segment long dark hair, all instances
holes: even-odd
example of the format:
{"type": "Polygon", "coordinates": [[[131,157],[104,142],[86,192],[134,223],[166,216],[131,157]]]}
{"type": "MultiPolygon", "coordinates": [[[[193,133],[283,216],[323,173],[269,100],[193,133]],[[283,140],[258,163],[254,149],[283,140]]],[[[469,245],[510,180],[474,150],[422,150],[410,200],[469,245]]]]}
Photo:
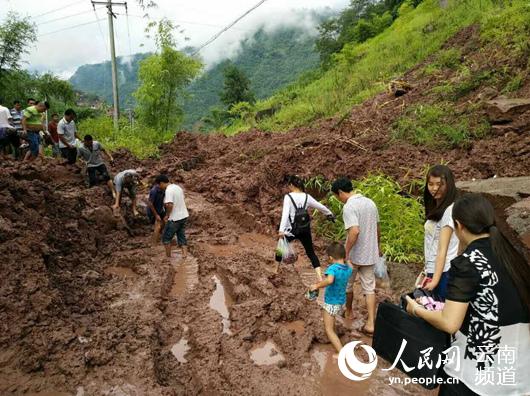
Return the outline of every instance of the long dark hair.
{"type": "Polygon", "coordinates": [[[430,220],[438,221],[442,218],[445,211],[455,200],[457,197],[457,191],[453,174],[449,167],[442,165],[435,165],[428,170],[424,190],[424,203],[426,218],[430,220]],[[429,177],[439,177],[446,184],[446,194],[438,205],[435,199],[428,190],[429,177]]]}
{"type": "Polygon", "coordinates": [[[496,226],[494,209],[491,203],[482,195],[469,193],[464,195],[456,200],[452,213],[454,221],[457,221],[473,234],[477,235],[485,233],[489,233],[493,251],[498,260],[503,264],[518,291],[520,296],[525,303],[527,308],[530,306],[530,267],[524,258],[507,240],[496,226]]]}
{"type": "Polygon", "coordinates": [[[298,176],[294,175],[290,175],[286,177],[286,183],[292,185],[297,188],[301,190],[301,191],[305,191],[305,186],[304,181],[298,176]]]}

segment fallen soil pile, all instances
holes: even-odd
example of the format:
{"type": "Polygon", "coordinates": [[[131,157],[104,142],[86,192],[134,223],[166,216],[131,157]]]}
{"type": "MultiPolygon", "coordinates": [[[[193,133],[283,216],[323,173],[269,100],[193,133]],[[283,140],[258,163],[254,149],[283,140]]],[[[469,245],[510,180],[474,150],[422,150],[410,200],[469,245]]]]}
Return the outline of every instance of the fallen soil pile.
{"type": "MultiPolygon", "coordinates": [[[[421,394],[426,392],[415,386],[388,386],[386,373],[377,370],[369,381],[350,383],[338,371],[321,324],[320,309],[303,299],[303,292],[314,279],[308,262],[302,259],[294,266],[280,267],[278,272],[273,260],[274,232],[280,217],[283,178],[288,174],[359,177],[379,170],[403,182],[422,175],[426,164],[447,161],[459,179],[528,175],[530,160],[530,136],[517,120],[512,130],[476,141],[466,148],[439,151],[391,140],[390,126],[408,106],[434,99],[428,92],[447,76],[422,76],[418,68],[404,77],[415,82],[412,90],[399,98],[384,93],[354,109],[347,118],[325,120],[313,126],[284,133],[246,132],[233,137],[179,133],[171,144],[161,147],[161,159],[138,161],[125,151],[115,154],[117,165],[113,172],[141,165],[151,176],[163,172],[185,187],[191,215],[189,227],[190,257],[165,259],[162,247],[150,245],[150,229],[143,218],[113,218],[110,208],[111,197],[102,186],[86,190],[83,177],[51,162],[42,166],[6,162],[0,171],[0,349],[0,394],[77,395],[283,394],[421,394]]],[[[392,298],[415,281],[415,265],[391,267],[393,290],[378,290],[378,299],[392,298]]],[[[355,330],[362,326],[363,303],[357,300],[357,316],[353,323],[339,323],[338,331],[344,341],[362,338],[355,330]]],[[[460,47],[472,57],[476,30],[469,29],[456,36],[448,45],[460,47]]],[[[516,94],[530,98],[530,81],[516,94]]],[[[474,92],[462,101],[478,100],[480,92],[474,92]]],[[[323,258],[324,241],[317,240],[317,250],[323,258]]],[[[147,178],[141,192],[145,193],[149,184],[147,178]]]]}

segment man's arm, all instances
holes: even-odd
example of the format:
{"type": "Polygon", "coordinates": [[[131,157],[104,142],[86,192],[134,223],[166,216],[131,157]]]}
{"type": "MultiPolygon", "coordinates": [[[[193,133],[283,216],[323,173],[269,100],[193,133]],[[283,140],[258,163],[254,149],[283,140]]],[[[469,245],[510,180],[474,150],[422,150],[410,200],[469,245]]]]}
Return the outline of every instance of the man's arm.
{"type": "Polygon", "coordinates": [[[380,224],[378,221],[377,226],[377,241],[379,254],[380,258],[382,255],[381,242],[380,244],[381,239],[381,235],[380,224]]]}
{"type": "Polygon", "coordinates": [[[111,163],[115,161],[114,160],[112,156],[107,150],[102,147],[101,146],[101,151],[106,155],[111,163]]]}
{"type": "Polygon", "coordinates": [[[63,126],[60,123],[57,128],[57,131],[59,139],[67,148],[71,148],[73,147],[69,144],[64,136],[63,126]]]}
{"type": "Polygon", "coordinates": [[[147,200],[147,206],[148,206],[155,217],[156,219],[160,221],[161,219],[153,204],[153,203],[149,197],[147,200]]]}
{"type": "Polygon", "coordinates": [[[347,239],[345,248],[346,252],[346,257],[348,258],[351,250],[355,244],[358,238],[360,231],[360,227],[358,226],[353,226],[348,229],[347,235],[347,239]]]}
{"type": "Polygon", "coordinates": [[[173,203],[171,202],[167,202],[166,204],[165,202],[166,214],[164,218],[164,221],[167,222],[169,218],[169,216],[173,208],[173,203]]]}

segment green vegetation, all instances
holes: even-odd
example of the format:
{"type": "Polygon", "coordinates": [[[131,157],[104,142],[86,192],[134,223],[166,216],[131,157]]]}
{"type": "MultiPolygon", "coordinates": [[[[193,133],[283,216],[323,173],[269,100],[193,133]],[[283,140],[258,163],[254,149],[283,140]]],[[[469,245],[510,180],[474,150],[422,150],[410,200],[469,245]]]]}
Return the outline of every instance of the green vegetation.
{"type": "Polygon", "coordinates": [[[173,35],[174,27],[171,22],[164,19],[156,25],[157,29],[156,41],[158,48],[158,52],[142,60],[139,69],[139,79],[141,84],[134,95],[137,99],[136,112],[138,116],[136,122],[130,123],[128,119],[122,117],[119,121],[119,127],[117,131],[113,130],[112,118],[105,116],[86,119],[80,122],[79,129],[82,133],[90,133],[105,146],[112,150],[124,147],[130,149],[133,154],[140,158],[158,156],[158,146],[162,143],[170,141],[174,137],[174,132],[182,120],[181,102],[177,99],[182,96],[184,88],[198,72],[201,66],[198,61],[176,50],[173,35]]]}
{"type": "Polygon", "coordinates": [[[149,157],[155,158],[159,156],[158,145],[169,142],[174,136],[173,132],[160,133],[156,130],[137,123],[131,126],[128,119],[122,117],[119,121],[119,131],[114,133],[112,117],[103,116],[95,118],[88,118],[80,121],[78,125],[78,129],[82,135],[86,134],[90,134],[107,148],[111,150],[116,150],[120,148],[127,148],[136,156],[141,159],[149,157]]]}
{"type": "MultiPolygon", "coordinates": [[[[475,23],[483,24],[481,34],[485,43],[496,43],[511,50],[515,55],[528,54],[530,23],[530,7],[525,0],[514,0],[511,6],[502,6],[492,0],[469,0],[465,1],[449,0],[447,8],[440,8],[438,0],[424,0],[415,9],[412,1],[406,0],[397,11],[398,18],[384,31],[362,43],[346,43],[341,50],[332,57],[333,61],[329,69],[306,81],[299,81],[283,89],[273,96],[256,104],[256,112],[273,108],[278,109],[274,114],[258,121],[257,127],[266,130],[282,130],[305,124],[319,118],[345,113],[353,106],[384,90],[387,82],[438,51],[443,43],[461,29],[475,23]]],[[[446,49],[436,57],[438,65],[432,67],[431,71],[441,67],[456,67],[459,52],[446,49]]],[[[485,74],[476,78],[472,75],[457,88],[456,95],[464,95],[478,86],[481,78],[489,78],[485,74]]],[[[239,122],[225,129],[228,134],[248,129],[252,123],[239,122]]]]}
{"type": "Polygon", "coordinates": [[[0,25],[0,95],[4,101],[4,105],[10,108],[15,100],[20,100],[24,106],[27,98],[32,97],[39,100],[48,100],[52,106],[52,111],[60,113],[67,107],[72,107],[75,99],[75,94],[70,83],[60,79],[51,73],[39,74],[21,70],[22,56],[28,53],[28,48],[36,38],[36,26],[27,18],[23,18],[11,11],[0,25]]]}
{"type": "Polygon", "coordinates": [[[239,69],[234,64],[229,64],[223,72],[224,78],[223,90],[220,94],[220,98],[223,104],[225,104],[229,110],[236,104],[240,102],[247,102],[251,104],[255,103],[255,96],[250,87],[250,81],[244,72],[239,69]]]}
{"type": "Polygon", "coordinates": [[[175,49],[176,44],[173,35],[174,26],[168,19],[162,19],[158,24],[158,29],[156,37],[158,52],[141,61],[138,76],[140,85],[133,95],[137,101],[136,111],[140,123],[146,126],[151,127],[161,132],[174,131],[179,127],[183,119],[182,102],[185,88],[198,73],[202,66],[200,62],[175,49]]]}
{"type": "MultiPolygon", "coordinates": [[[[423,225],[424,213],[422,203],[417,199],[403,196],[401,192],[405,189],[395,181],[384,175],[369,175],[358,181],[352,181],[355,189],[375,202],[378,208],[380,217],[382,251],[390,261],[399,262],[421,262],[423,255],[423,225]]],[[[318,235],[333,241],[343,241],[346,236],[342,219],[342,209],[343,205],[331,192],[321,202],[329,207],[337,218],[336,223],[331,223],[316,211],[314,215],[314,229],[318,235]]],[[[306,188],[323,192],[330,192],[330,183],[320,177],[307,180],[306,188]]]]}
{"type": "MultiPolygon", "coordinates": [[[[245,73],[251,82],[251,88],[257,98],[262,99],[271,95],[277,90],[293,81],[304,72],[318,66],[318,55],[314,49],[314,37],[301,28],[293,27],[283,27],[271,32],[267,32],[261,29],[242,41],[241,47],[236,55],[232,57],[232,63],[245,73]]],[[[192,128],[195,123],[206,116],[212,121],[211,109],[222,105],[219,96],[223,86],[223,71],[231,61],[223,61],[206,70],[187,87],[188,96],[183,100],[184,128],[192,128]]],[[[74,87],[81,91],[98,95],[108,103],[112,103],[111,62],[90,65],[84,65],[78,68],[70,80],[74,87]]],[[[120,106],[132,108],[136,105],[132,94],[138,87],[138,77],[139,63],[151,54],[136,54],[131,57],[117,57],[119,76],[120,106]]],[[[213,123],[220,127],[224,124],[213,123]]]]}
{"type": "Polygon", "coordinates": [[[418,105],[407,108],[404,113],[396,122],[393,126],[393,131],[392,135],[394,139],[403,140],[407,141],[413,144],[425,146],[432,148],[450,148],[466,146],[472,137],[483,137],[489,129],[487,122],[483,121],[478,123],[473,129],[467,117],[458,117],[455,113],[454,106],[446,102],[442,102],[434,105],[418,105]]]}
{"type": "MultiPolygon", "coordinates": [[[[338,53],[346,44],[361,43],[379,34],[392,24],[393,20],[398,16],[398,11],[404,0],[383,0],[379,1],[361,0],[351,0],[349,6],[344,9],[337,17],[330,18],[321,23],[319,27],[319,37],[316,41],[316,47],[320,55],[321,65],[325,68],[329,67],[332,63],[333,54],[338,53]]],[[[423,0],[417,0],[410,3],[415,7],[423,0]]]]}
{"type": "Polygon", "coordinates": [[[5,90],[7,80],[9,80],[10,74],[20,70],[21,59],[23,55],[29,53],[28,48],[29,44],[36,40],[36,25],[31,22],[29,18],[22,18],[17,14],[9,11],[6,18],[0,26],[0,91],[5,90]]]}

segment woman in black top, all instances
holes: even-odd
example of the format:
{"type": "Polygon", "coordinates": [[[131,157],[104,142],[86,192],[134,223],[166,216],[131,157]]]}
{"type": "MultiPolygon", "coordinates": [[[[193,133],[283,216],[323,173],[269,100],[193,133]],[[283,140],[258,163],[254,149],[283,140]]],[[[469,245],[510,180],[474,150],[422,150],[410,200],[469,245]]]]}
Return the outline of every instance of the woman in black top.
{"type": "Polygon", "coordinates": [[[439,329],[455,335],[451,345],[458,351],[458,358],[447,362],[443,368],[448,376],[459,381],[455,384],[447,382],[440,387],[440,395],[517,395],[530,394],[530,334],[528,308],[530,304],[530,270],[527,262],[511,246],[504,238],[495,225],[493,206],[480,194],[467,194],[455,202],[453,212],[456,233],[465,251],[451,262],[446,301],[443,311],[428,311],[408,297],[407,312],[422,318],[439,329]]]}

